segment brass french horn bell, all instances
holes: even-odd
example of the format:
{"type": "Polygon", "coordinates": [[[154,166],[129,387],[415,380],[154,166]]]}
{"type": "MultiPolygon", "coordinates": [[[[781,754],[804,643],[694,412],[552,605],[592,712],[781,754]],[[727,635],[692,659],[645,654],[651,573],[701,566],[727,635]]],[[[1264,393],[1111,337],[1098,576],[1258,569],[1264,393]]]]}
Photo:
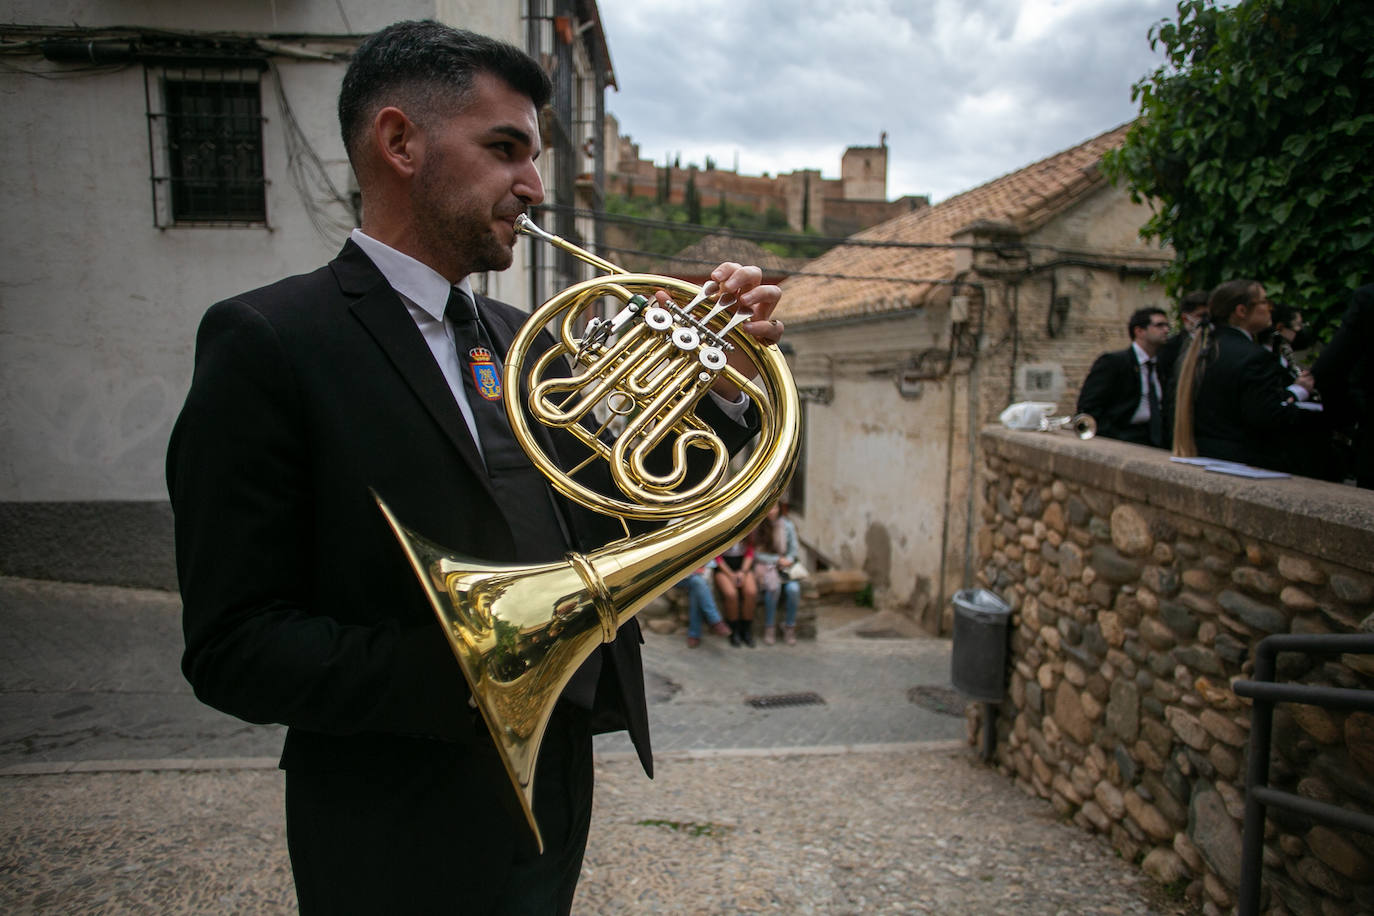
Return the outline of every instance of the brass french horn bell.
{"type": "Polygon", "coordinates": [[[517,230],[544,240],[611,275],[574,284],[546,301],[520,328],[505,359],[506,407],[512,431],[529,458],[561,494],[587,508],[620,519],[627,537],[588,553],[569,552],[560,562],[531,565],[501,565],[454,554],[405,527],[378,496],[377,500],[424,587],[489,730],[541,851],[544,847],[533,811],[534,773],[542,737],[559,696],[578,667],[625,622],[671,586],[754,528],[783,492],[796,465],[799,445],[799,397],[780,348],[763,344],[737,329],[750,316],[734,312],[715,290],[663,276],[629,273],[520,217],[517,230]],[[762,420],[758,440],[738,471],[732,474],[726,446],[693,409],[723,373],[751,398],[762,420]],[[586,460],[567,472],[538,444],[531,422],[572,433],[587,451],[586,460]],[[610,488],[595,488],[573,477],[597,460],[608,464],[610,488]],[[727,356],[734,347],[745,351],[758,371],[758,383],[729,365],[727,356]],[[621,303],[614,316],[581,320],[608,298],[621,303]],[[661,522],[653,532],[629,537],[629,519],[661,522]],[[538,353],[540,334],[548,325],[555,346],[538,353]],[[690,450],[704,450],[703,460],[687,468],[690,450]],[[672,297],[665,305],[654,298],[660,288],[672,297]]]}

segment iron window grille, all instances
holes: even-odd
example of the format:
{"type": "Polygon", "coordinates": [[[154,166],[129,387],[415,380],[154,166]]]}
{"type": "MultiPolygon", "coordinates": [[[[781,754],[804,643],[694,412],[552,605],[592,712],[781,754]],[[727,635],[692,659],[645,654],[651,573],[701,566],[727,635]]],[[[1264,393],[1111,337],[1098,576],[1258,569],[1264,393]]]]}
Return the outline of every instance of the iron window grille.
{"type": "Polygon", "coordinates": [[[261,94],[262,61],[238,61],[228,65],[180,66],[149,66],[145,71],[154,222],[159,229],[175,226],[267,226],[261,94]]]}

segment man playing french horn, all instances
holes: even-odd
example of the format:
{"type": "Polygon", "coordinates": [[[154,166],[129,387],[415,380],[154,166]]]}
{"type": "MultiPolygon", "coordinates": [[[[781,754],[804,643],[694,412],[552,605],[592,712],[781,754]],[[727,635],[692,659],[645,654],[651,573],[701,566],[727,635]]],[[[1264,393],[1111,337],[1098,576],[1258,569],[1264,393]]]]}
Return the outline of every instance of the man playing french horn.
{"type": "MultiPolygon", "coordinates": [[[[170,442],[167,470],[184,612],[184,671],[202,701],[253,723],[284,723],[288,845],[302,913],[567,913],[571,906],[589,826],[592,790],[591,735],[626,727],[651,775],[638,624],[631,617],[572,672],[542,735],[533,808],[545,848],[540,852],[447,638],[378,501],[415,530],[463,555],[492,563],[548,563],[624,536],[621,524],[573,505],[513,448],[503,400],[521,380],[504,376],[504,359],[526,315],[471,291],[469,274],[511,266],[517,217],[541,201],[539,111],[550,95],[550,81],[536,62],[512,46],[428,21],[392,25],[362,43],[344,78],[338,105],[343,139],[363,197],[362,225],[329,266],[217,303],[199,329],[193,382],[170,442]]],[[[752,437],[761,421],[741,386],[753,371],[749,355],[737,348],[696,412],[732,451],[752,437]]],[[[749,316],[739,328],[765,345],[778,342],[782,325],[770,317],[781,295],[755,268],[726,262],[711,273],[725,301],[749,316]]],[[[557,463],[572,462],[562,430],[543,433],[557,463]]]]}

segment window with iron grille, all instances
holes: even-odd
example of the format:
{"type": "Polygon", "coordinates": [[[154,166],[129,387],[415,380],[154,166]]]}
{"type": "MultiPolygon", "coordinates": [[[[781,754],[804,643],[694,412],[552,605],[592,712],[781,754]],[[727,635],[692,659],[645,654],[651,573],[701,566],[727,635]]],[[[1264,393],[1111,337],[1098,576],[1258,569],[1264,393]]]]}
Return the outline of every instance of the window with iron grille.
{"type": "Polygon", "coordinates": [[[165,67],[148,68],[147,89],[155,224],[160,227],[183,225],[263,226],[267,224],[260,83],[261,63],[250,62],[241,66],[165,67]]]}

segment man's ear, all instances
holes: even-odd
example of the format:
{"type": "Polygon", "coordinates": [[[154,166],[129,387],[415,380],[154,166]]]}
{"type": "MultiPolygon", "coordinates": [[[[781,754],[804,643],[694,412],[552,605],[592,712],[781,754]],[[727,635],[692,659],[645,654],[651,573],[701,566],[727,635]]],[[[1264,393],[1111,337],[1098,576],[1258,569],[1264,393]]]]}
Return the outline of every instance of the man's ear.
{"type": "Polygon", "coordinates": [[[422,141],[419,128],[404,112],[392,105],[379,110],[372,121],[372,133],[378,157],[384,168],[401,177],[411,178],[418,169],[422,150],[422,141]]]}

